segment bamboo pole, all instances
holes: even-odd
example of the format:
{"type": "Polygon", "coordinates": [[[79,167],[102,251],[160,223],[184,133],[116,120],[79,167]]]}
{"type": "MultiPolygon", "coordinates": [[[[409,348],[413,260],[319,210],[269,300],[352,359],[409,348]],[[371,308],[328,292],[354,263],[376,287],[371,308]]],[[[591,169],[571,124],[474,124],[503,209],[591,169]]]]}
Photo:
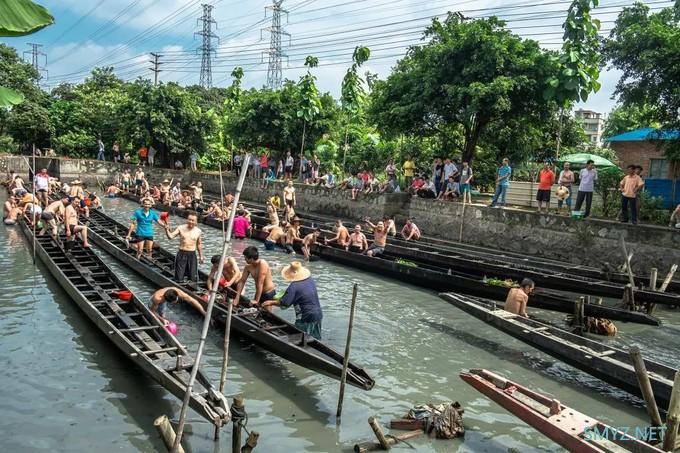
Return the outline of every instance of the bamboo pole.
{"type": "Polygon", "coordinates": [[[374,417],[369,417],[368,422],[374,433],[377,439],[380,446],[383,450],[390,450],[390,444],[384,434],[379,424],[374,417]]]}
{"type": "MultiPolygon", "coordinates": [[[[241,425],[242,419],[240,415],[232,418],[233,423],[232,440],[232,453],[240,453],[241,447],[241,436],[242,432],[241,425]]],[[[234,398],[232,406],[233,412],[240,414],[244,412],[244,400],[242,396],[238,396],[234,398]]]]}
{"type": "Polygon", "coordinates": [[[665,292],[671,281],[678,267],[676,264],[673,264],[670,269],[663,282],[660,288],[659,289],[660,292],[665,292]]]}
{"type": "MultiPolygon", "coordinates": [[[[33,177],[32,186],[32,201],[33,205],[32,218],[32,230],[33,236],[32,240],[33,242],[33,264],[36,265],[36,229],[37,219],[35,213],[36,202],[35,187],[35,170],[36,166],[35,159],[35,146],[33,143],[32,170],[33,177]]],[[[56,237],[55,240],[59,240],[56,237]]]]}
{"type": "MultiPolygon", "coordinates": [[[[218,283],[222,274],[225,259],[225,255],[230,248],[231,238],[231,233],[236,212],[236,208],[240,194],[241,187],[245,177],[245,173],[242,169],[233,206],[230,212],[229,224],[225,233],[224,219],[222,222],[224,247],[223,255],[219,266],[213,278],[213,289],[215,293],[219,285],[218,283]]],[[[223,347],[223,360],[220,377],[219,391],[222,393],[225,387],[228,363],[228,354],[230,346],[230,334],[233,309],[233,304],[228,301],[228,310],[225,329],[223,347]]],[[[215,429],[214,440],[219,439],[219,429],[216,425],[215,429]]],[[[223,193],[223,181],[220,164],[220,175],[221,193],[223,193]]],[[[245,161],[249,162],[249,155],[246,155],[245,161]]],[[[221,200],[224,199],[223,194],[221,200]]]]}
{"type": "Polygon", "coordinates": [[[632,288],[630,295],[631,299],[630,302],[632,306],[635,306],[634,297],[635,282],[631,266],[631,256],[629,256],[623,235],[620,236],[620,241],[625,260],[626,270],[628,274],[630,284],[632,288]]]}
{"type": "MultiPolygon", "coordinates": [[[[216,297],[218,285],[214,285],[211,291],[204,319],[201,336],[195,359],[195,365],[193,366],[180,413],[176,439],[173,446],[172,453],[177,453],[177,449],[182,439],[188,406],[198,371],[210,324],[212,312],[216,297]]],[[[220,276],[226,260],[226,255],[229,249],[229,242],[225,241],[222,252],[221,258],[217,269],[218,273],[214,277],[220,276]]],[[[242,170],[237,187],[234,201],[237,205],[245,178],[245,171],[242,170]]],[[[236,210],[232,210],[229,221],[227,233],[230,238],[236,210]]],[[[246,169],[250,158],[250,154],[246,154],[243,168],[246,169]]],[[[229,312],[228,323],[231,318],[231,308],[229,312]]],[[[214,279],[219,282],[219,277],[214,279]]]]}
{"type": "MultiPolygon", "coordinates": [[[[170,450],[172,449],[176,438],[176,435],[168,418],[166,415],[162,415],[154,421],[154,425],[159,433],[166,447],[170,450]]],[[[180,444],[177,450],[178,453],[184,453],[184,450],[180,444]]]]}
{"type": "Polygon", "coordinates": [[[464,193],[463,198],[463,203],[461,216],[460,223],[459,236],[458,241],[462,243],[463,234],[464,218],[466,203],[466,198],[464,193]]]}
{"type": "MultiPolygon", "coordinates": [[[[391,437],[387,439],[387,443],[391,446],[396,444],[401,441],[405,441],[414,438],[418,437],[424,434],[424,432],[421,428],[416,430],[411,431],[395,436],[391,437]]],[[[364,453],[368,452],[382,449],[381,444],[371,441],[359,443],[354,445],[354,452],[359,453],[364,453]]]]}
{"type": "Polygon", "coordinates": [[[652,291],[656,291],[657,289],[658,269],[656,268],[651,268],[650,273],[650,288],[652,291]]]}
{"type": "Polygon", "coordinates": [[[680,371],[677,371],[675,375],[673,387],[670,400],[666,422],[666,431],[664,436],[663,447],[663,451],[674,451],[676,447],[676,441],[678,433],[678,427],[680,424],[680,371]]]}
{"type": "Polygon", "coordinates": [[[629,353],[633,363],[636,375],[644,401],[645,400],[647,411],[650,417],[651,423],[654,426],[662,426],[662,422],[652,388],[648,373],[640,351],[638,347],[634,346],[630,348],[629,353]]]}
{"type": "Polygon", "coordinates": [[[348,366],[349,362],[350,349],[354,320],[356,301],[358,289],[358,284],[354,282],[353,288],[348,329],[343,366],[341,377],[339,397],[336,415],[337,419],[341,417],[344,397],[348,366]]]}

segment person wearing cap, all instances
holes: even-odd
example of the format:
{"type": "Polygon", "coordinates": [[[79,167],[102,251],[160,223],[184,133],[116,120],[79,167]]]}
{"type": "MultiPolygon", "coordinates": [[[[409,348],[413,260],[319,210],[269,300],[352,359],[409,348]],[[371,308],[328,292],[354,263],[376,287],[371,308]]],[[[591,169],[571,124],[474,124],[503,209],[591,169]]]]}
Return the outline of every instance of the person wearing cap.
{"type": "Polygon", "coordinates": [[[256,305],[275,298],[276,290],[273,280],[270,266],[265,260],[260,258],[258,249],[252,245],[244,249],[243,254],[246,264],[243,272],[237,287],[237,294],[233,301],[233,306],[238,306],[245,284],[249,276],[252,276],[255,283],[255,295],[251,302],[256,305]]]}
{"type": "MultiPolygon", "coordinates": [[[[237,290],[239,280],[241,279],[242,273],[235,259],[230,256],[225,260],[222,272],[218,279],[219,289],[230,288],[234,290],[237,290]]],[[[211,267],[206,284],[207,290],[212,291],[215,274],[218,272],[218,268],[221,257],[220,255],[214,255],[211,259],[211,267]]]]}
{"type": "Polygon", "coordinates": [[[159,195],[159,201],[164,204],[170,204],[170,197],[171,181],[167,179],[164,179],[161,184],[159,190],[160,194],[159,195]]]}
{"type": "Polygon", "coordinates": [[[318,238],[321,232],[320,228],[316,227],[313,231],[305,236],[302,241],[302,251],[304,255],[306,261],[310,261],[311,253],[311,246],[317,243],[318,238]]]}
{"type": "Polygon", "coordinates": [[[126,238],[130,242],[133,230],[135,231],[136,240],[135,245],[137,259],[140,259],[145,247],[149,258],[152,258],[153,242],[154,244],[153,233],[153,222],[159,223],[160,218],[157,212],[151,209],[153,205],[153,200],[149,198],[142,199],[142,206],[134,211],[126,238]]]}
{"type": "Polygon", "coordinates": [[[47,168],[42,168],[34,177],[34,182],[37,196],[43,206],[47,206],[49,203],[48,198],[48,194],[50,182],[50,178],[47,172],[47,168]]]}
{"type": "Polygon", "coordinates": [[[290,284],[280,299],[267,300],[262,303],[263,308],[274,306],[281,306],[283,309],[294,305],[296,316],[295,325],[297,328],[321,341],[321,331],[323,314],[319,300],[317,288],[315,282],[311,276],[311,272],[298,261],[294,261],[282,270],[281,275],[290,284]]]}
{"type": "Polygon", "coordinates": [[[160,288],[151,296],[149,306],[150,311],[166,326],[170,321],[165,316],[167,312],[168,304],[175,304],[177,305],[183,302],[188,304],[198,311],[201,315],[205,316],[206,312],[200,303],[179,288],[172,287],[160,288]]]}
{"type": "Polygon", "coordinates": [[[72,197],[73,198],[84,198],[84,192],[82,187],[82,183],[80,180],[76,179],[76,180],[72,181],[70,185],[70,190],[69,188],[68,196],[72,197]]]}

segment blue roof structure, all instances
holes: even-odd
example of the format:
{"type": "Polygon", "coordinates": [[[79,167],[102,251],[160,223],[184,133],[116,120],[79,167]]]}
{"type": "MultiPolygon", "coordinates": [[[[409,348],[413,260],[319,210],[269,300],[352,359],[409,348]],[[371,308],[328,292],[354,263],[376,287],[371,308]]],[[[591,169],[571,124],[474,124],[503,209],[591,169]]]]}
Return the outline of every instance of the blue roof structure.
{"type": "Polygon", "coordinates": [[[680,139],[680,130],[668,131],[659,130],[652,128],[643,128],[631,131],[630,131],[604,139],[607,142],[640,141],[669,140],[676,140],[680,139]]]}

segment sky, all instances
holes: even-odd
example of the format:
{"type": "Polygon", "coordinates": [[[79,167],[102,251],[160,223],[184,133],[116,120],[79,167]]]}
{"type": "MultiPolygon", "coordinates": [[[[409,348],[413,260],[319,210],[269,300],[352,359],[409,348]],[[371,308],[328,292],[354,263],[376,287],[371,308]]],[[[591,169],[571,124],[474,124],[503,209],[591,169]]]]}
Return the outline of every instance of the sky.
{"type": "MultiPolygon", "coordinates": [[[[95,66],[112,66],[121,78],[131,81],[137,77],[153,78],[150,52],[161,54],[159,80],[189,85],[198,83],[202,60],[200,49],[202,36],[194,34],[203,30],[199,18],[205,13],[201,3],[211,6],[214,53],[212,57],[212,85],[224,87],[231,83],[231,71],[236,65],[245,68],[244,87],[259,87],[266,84],[272,21],[271,0],[36,0],[55,16],[55,24],[27,37],[0,39],[30,59],[28,42],[41,44],[40,64],[46,69],[42,85],[49,89],[63,82],[80,82],[95,66]]],[[[371,58],[362,68],[386,79],[395,63],[406,53],[409,46],[421,42],[422,32],[434,17],[444,18],[448,11],[458,11],[468,18],[497,16],[507,21],[507,26],[520,36],[537,40],[544,48],[557,50],[561,47],[562,25],[570,0],[521,1],[515,0],[283,0],[281,24],[287,35],[280,35],[284,52],[282,77],[297,80],[304,72],[303,65],[305,57],[310,54],[319,57],[319,67],[314,70],[319,89],[338,97],[343,76],[350,65],[353,47],[363,44],[372,50],[371,58]]],[[[619,71],[607,69],[601,73],[602,90],[577,107],[608,113],[615,104],[612,95],[620,75],[619,71]]],[[[602,34],[607,35],[621,9],[633,2],[620,0],[602,0],[594,15],[602,21],[602,34]]],[[[672,5],[673,1],[645,0],[653,11],[672,5]]]]}

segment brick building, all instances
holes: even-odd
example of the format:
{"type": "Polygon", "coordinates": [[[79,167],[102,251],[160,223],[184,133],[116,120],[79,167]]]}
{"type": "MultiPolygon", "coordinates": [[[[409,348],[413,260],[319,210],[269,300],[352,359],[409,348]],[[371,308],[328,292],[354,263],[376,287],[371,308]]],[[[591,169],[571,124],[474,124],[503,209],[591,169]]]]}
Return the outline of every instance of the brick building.
{"type": "Polygon", "coordinates": [[[643,169],[643,177],[654,179],[672,179],[680,176],[680,166],[674,165],[666,159],[661,145],[664,140],[680,139],[680,131],[672,132],[658,132],[652,128],[644,128],[631,131],[604,139],[616,153],[619,159],[620,166],[625,169],[629,165],[640,165],[643,169]],[[675,166],[675,175],[673,170],[675,166]]]}

